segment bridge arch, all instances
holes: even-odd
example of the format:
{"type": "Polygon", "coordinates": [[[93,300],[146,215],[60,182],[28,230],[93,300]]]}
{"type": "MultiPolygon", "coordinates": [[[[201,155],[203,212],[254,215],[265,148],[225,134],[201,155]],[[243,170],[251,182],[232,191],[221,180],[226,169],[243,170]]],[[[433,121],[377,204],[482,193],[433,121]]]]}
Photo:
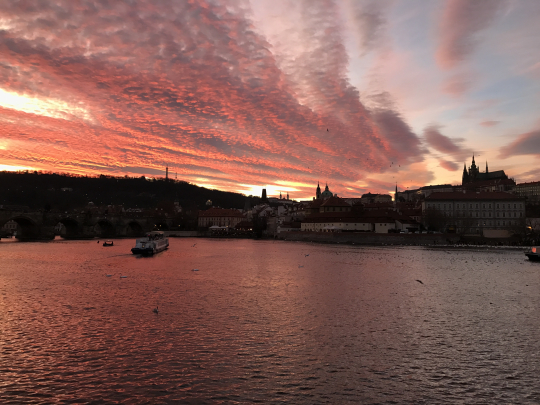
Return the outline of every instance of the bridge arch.
{"type": "Polygon", "coordinates": [[[131,237],[137,237],[144,236],[145,233],[143,227],[136,221],[132,221],[127,224],[126,232],[126,236],[131,237]]]}
{"type": "Polygon", "coordinates": [[[112,222],[106,219],[102,219],[98,221],[94,227],[95,234],[101,238],[107,238],[114,237],[116,234],[116,228],[112,222]]]}
{"type": "Polygon", "coordinates": [[[17,216],[10,218],[7,222],[11,220],[15,221],[17,224],[17,231],[16,238],[20,240],[36,239],[40,239],[40,228],[38,224],[32,219],[28,217],[24,216],[17,216]]]}
{"type": "Polygon", "coordinates": [[[59,218],[58,223],[59,223],[63,224],[65,228],[65,233],[60,235],[62,236],[62,237],[67,239],[72,238],[76,238],[81,236],[81,226],[78,221],[72,218],[69,217],[59,218]]]}

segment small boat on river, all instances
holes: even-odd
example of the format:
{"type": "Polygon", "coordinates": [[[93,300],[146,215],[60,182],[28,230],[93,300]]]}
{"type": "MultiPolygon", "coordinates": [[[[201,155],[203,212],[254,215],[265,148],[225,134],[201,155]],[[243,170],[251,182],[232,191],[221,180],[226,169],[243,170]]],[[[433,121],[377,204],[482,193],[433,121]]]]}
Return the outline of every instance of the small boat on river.
{"type": "Polygon", "coordinates": [[[108,241],[104,241],[103,244],[103,246],[112,246],[114,245],[113,241],[109,240],[108,241]]]}
{"type": "Polygon", "coordinates": [[[528,257],[530,261],[540,261],[540,247],[531,247],[531,249],[525,252],[525,255],[528,257]]]}
{"type": "Polygon", "coordinates": [[[151,256],[168,248],[169,244],[169,240],[164,234],[163,232],[156,231],[148,233],[145,237],[136,239],[136,245],[131,250],[133,254],[140,254],[144,256],[151,256]]]}

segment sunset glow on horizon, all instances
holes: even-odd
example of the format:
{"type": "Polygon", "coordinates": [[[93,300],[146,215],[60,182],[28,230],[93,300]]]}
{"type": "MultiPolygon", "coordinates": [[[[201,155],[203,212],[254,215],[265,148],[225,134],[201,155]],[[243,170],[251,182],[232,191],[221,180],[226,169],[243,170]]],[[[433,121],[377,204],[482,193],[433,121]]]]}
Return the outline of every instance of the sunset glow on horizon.
{"type": "Polygon", "coordinates": [[[434,184],[460,184],[464,162],[469,167],[473,153],[480,169],[503,170],[518,182],[540,181],[540,58],[540,2],[521,0],[440,0],[429,2],[422,0],[237,0],[94,2],[63,0],[32,2],[6,0],[0,3],[0,170],[38,170],[96,175],[164,177],[168,165],[169,177],[210,188],[258,196],[265,187],[269,196],[288,195],[294,199],[311,199],[318,183],[343,197],[358,197],[367,192],[391,193],[397,185],[400,190],[434,184]]]}

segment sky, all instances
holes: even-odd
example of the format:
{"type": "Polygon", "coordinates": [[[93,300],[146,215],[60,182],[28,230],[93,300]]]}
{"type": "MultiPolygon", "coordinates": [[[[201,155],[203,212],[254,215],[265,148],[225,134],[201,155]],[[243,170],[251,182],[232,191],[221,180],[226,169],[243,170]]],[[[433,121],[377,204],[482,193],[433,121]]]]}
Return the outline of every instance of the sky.
{"type": "Polygon", "coordinates": [[[480,169],[503,170],[518,182],[540,181],[540,0],[239,0],[1,0],[0,5],[0,170],[36,170],[93,175],[164,177],[167,165],[170,177],[211,188],[258,196],[265,187],[269,196],[289,193],[291,199],[312,199],[318,182],[341,197],[358,197],[367,192],[384,193],[438,184],[460,184],[464,165],[470,166],[473,153],[480,169]]]}

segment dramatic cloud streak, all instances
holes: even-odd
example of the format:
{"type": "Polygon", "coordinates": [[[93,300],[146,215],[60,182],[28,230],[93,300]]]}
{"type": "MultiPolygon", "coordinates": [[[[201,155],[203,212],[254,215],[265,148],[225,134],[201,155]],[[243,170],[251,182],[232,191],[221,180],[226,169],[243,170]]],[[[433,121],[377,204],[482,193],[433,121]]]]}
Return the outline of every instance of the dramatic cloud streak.
{"type": "Polygon", "coordinates": [[[508,145],[504,146],[500,151],[499,157],[503,158],[507,158],[514,155],[536,155],[540,158],[540,130],[536,130],[526,133],[522,134],[514,141],[508,145]]]}
{"type": "Polygon", "coordinates": [[[504,1],[501,0],[447,0],[440,22],[439,45],[436,55],[437,61],[443,68],[452,68],[467,58],[474,50],[479,40],[479,33],[483,30],[488,27],[495,17],[498,9],[504,1]]]}
{"type": "Polygon", "coordinates": [[[440,127],[434,125],[427,127],[424,131],[424,136],[428,144],[432,147],[440,152],[447,154],[454,155],[460,155],[464,153],[469,151],[465,151],[461,146],[457,145],[464,140],[462,139],[452,139],[444,135],[440,131],[440,127]]]}
{"type": "MultiPolygon", "coordinates": [[[[428,145],[434,149],[459,161],[464,159],[472,154],[472,151],[462,147],[460,144],[465,140],[461,139],[452,139],[444,135],[440,131],[440,127],[433,125],[424,128],[424,137],[428,145]]],[[[440,166],[445,169],[451,171],[455,171],[460,167],[454,162],[443,159],[439,159],[440,166]]]]}
{"type": "MultiPolygon", "coordinates": [[[[317,180],[327,181],[334,193],[358,195],[366,191],[391,191],[396,181],[411,186],[429,182],[452,182],[458,180],[454,168],[472,149],[461,138],[470,123],[458,118],[483,105],[473,124],[481,130],[497,121],[480,121],[491,116],[507,124],[523,105],[498,109],[506,97],[503,85],[469,100],[473,83],[470,72],[456,68],[491,38],[479,39],[495,20],[501,1],[452,1],[437,3],[361,0],[288,1],[219,0],[102,2],[61,0],[36,2],[0,1],[0,150],[3,165],[85,173],[148,175],[163,173],[166,165],[181,179],[205,186],[250,193],[269,185],[291,191],[291,197],[310,197],[317,180]],[[435,126],[424,131],[425,146],[417,134],[430,122],[444,122],[445,136],[435,126]],[[432,26],[440,27],[436,45],[429,31],[432,26]],[[447,100],[460,95],[459,107],[447,100]]],[[[522,73],[528,82],[512,98],[517,100],[539,88],[536,75],[522,73]]],[[[538,33],[533,18],[527,31],[507,30],[532,37],[538,33]]],[[[527,15],[528,7],[522,6],[509,17],[527,15]]],[[[507,84],[508,92],[516,90],[518,81],[507,84]]],[[[527,58],[518,68],[538,63],[527,58]]],[[[513,56],[514,48],[500,51],[513,56]]]]}

